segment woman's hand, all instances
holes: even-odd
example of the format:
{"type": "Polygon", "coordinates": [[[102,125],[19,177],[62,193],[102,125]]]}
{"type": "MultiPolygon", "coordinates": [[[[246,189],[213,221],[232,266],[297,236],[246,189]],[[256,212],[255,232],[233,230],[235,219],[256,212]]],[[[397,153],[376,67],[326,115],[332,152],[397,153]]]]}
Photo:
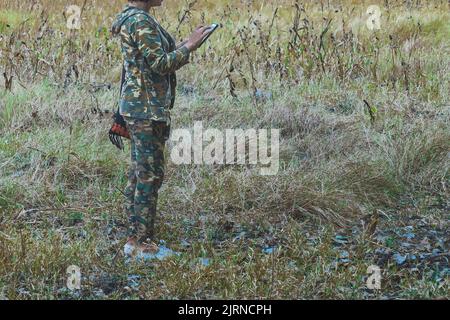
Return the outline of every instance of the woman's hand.
{"type": "Polygon", "coordinates": [[[209,33],[209,27],[202,26],[198,26],[196,29],[190,36],[185,44],[189,51],[193,51],[197,50],[205,36],[209,33]]]}

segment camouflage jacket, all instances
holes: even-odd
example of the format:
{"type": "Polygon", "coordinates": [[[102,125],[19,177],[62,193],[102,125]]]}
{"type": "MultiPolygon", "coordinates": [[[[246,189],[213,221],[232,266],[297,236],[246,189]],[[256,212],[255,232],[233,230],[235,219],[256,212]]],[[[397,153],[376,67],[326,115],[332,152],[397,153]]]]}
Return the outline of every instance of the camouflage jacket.
{"type": "Polygon", "coordinates": [[[139,119],[149,119],[159,121],[167,121],[170,117],[170,110],[174,106],[175,96],[176,78],[175,71],[189,62],[189,50],[184,46],[178,49],[172,36],[165,30],[146,11],[127,5],[117,17],[112,27],[112,33],[121,37],[121,49],[124,60],[125,77],[120,100],[120,113],[124,116],[139,119]]]}

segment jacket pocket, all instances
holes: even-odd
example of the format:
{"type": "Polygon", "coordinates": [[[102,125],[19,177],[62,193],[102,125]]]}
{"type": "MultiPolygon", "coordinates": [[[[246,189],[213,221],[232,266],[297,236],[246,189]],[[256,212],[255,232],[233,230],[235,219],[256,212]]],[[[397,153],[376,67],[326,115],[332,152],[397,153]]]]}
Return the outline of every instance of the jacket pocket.
{"type": "Polygon", "coordinates": [[[165,107],[170,105],[170,92],[169,88],[170,88],[168,79],[166,76],[162,76],[156,73],[146,72],[145,75],[145,84],[147,91],[149,95],[150,105],[161,106],[165,107]]]}

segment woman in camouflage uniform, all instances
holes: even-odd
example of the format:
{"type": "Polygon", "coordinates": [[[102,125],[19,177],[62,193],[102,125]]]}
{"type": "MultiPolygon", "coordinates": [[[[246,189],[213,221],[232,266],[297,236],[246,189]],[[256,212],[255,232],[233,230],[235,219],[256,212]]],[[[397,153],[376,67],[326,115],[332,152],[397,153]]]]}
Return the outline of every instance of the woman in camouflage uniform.
{"type": "Polygon", "coordinates": [[[121,43],[121,49],[124,60],[125,77],[120,102],[120,113],[125,119],[131,138],[131,165],[128,177],[128,183],[125,193],[127,197],[126,211],[129,217],[129,238],[125,248],[125,254],[132,255],[157,252],[158,248],[154,242],[154,230],[158,193],[164,177],[164,153],[165,143],[169,136],[170,128],[170,110],[174,106],[176,81],[175,71],[189,62],[190,52],[196,50],[208,32],[207,27],[198,27],[188,39],[177,46],[173,38],[149,13],[150,7],[156,7],[162,5],[162,0],[142,0],[129,2],[117,17],[112,29],[113,34],[120,35],[121,43]]]}

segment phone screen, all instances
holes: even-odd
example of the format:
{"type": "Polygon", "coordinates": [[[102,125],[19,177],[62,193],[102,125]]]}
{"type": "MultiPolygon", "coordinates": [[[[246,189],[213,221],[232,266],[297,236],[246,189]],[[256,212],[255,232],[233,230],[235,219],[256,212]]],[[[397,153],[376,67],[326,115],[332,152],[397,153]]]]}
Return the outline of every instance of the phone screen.
{"type": "Polygon", "coordinates": [[[208,29],[210,30],[206,37],[203,40],[201,44],[202,46],[206,40],[210,37],[219,26],[220,25],[215,23],[211,25],[208,29]]]}

